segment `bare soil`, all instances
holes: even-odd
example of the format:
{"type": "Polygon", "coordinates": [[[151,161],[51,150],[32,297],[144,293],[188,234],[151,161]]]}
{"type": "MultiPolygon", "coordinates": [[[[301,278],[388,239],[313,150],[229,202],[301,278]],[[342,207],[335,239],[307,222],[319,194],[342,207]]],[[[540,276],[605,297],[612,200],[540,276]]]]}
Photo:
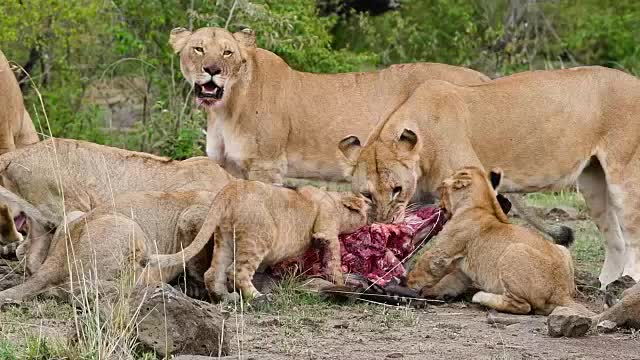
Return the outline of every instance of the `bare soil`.
{"type": "Polygon", "coordinates": [[[620,332],[609,334],[599,334],[593,331],[587,337],[579,338],[552,338],[547,335],[546,316],[512,316],[516,323],[508,325],[498,324],[492,325],[487,322],[487,311],[472,304],[455,303],[424,309],[413,310],[399,309],[384,309],[380,306],[369,305],[366,309],[349,307],[332,308],[332,317],[316,317],[304,316],[302,322],[293,310],[290,314],[276,315],[244,314],[244,336],[238,336],[242,341],[242,353],[260,355],[259,359],[283,359],[287,358],[304,359],[406,359],[640,359],[640,333],[620,332]],[[405,315],[406,319],[393,318],[392,312],[413,312],[405,315]]]}

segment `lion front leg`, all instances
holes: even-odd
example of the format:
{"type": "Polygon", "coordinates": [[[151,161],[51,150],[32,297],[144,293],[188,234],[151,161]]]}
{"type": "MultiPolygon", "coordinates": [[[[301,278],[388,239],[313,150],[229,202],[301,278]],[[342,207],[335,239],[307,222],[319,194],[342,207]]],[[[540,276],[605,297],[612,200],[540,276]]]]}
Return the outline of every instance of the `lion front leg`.
{"type": "Polygon", "coordinates": [[[314,240],[318,241],[323,251],[323,258],[322,260],[326,275],[330,281],[337,285],[344,285],[344,278],[341,266],[341,251],[340,244],[337,233],[335,231],[332,233],[317,232],[313,234],[314,240]]]}

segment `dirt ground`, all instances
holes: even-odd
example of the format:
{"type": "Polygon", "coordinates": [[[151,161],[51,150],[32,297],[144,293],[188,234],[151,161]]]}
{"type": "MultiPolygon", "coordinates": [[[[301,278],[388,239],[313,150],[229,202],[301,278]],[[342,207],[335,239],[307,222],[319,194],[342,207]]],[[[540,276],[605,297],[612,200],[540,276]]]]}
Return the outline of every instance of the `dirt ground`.
{"type": "Polygon", "coordinates": [[[574,339],[562,338],[552,338],[547,335],[546,318],[542,316],[525,316],[513,317],[517,322],[510,325],[490,325],[487,321],[487,311],[469,304],[458,303],[416,310],[412,316],[403,313],[410,310],[396,309],[356,309],[345,307],[334,310],[331,317],[304,317],[303,321],[290,319],[298,315],[268,315],[250,314],[244,316],[244,340],[242,344],[242,354],[260,354],[259,359],[400,359],[640,359],[640,334],[618,332],[613,334],[590,333],[587,337],[574,339]],[[401,319],[387,319],[395,312],[401,312],[401,319]]]}

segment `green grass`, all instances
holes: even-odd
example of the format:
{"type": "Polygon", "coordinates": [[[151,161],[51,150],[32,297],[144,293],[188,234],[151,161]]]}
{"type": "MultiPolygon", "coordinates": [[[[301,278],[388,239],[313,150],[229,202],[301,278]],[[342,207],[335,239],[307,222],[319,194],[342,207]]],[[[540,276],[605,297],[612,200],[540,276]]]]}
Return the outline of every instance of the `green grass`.
{"type": "Polygon", "coordinates": [[[545,192],[526,194],[526,200],[529,205],[534,206],[547,208],[558,207],[558,206],[575,208],[581,212],[587,212],[587,207],[585,201],[581,194],[574,191],[561,191],[557,192],[545,192]]]}

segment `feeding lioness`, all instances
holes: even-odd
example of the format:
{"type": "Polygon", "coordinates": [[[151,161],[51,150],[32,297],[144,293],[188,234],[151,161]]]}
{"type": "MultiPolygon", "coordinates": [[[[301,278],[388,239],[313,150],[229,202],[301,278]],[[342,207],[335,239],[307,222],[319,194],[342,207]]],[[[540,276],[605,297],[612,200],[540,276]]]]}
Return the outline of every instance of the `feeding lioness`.
{"type": "Polygon", "coordinates": [[[234,175],[252,180],[281,184],[284,176],[298,178],[313,178],[336,181],[344,179],[342,160],[335,146],[338,139],[351,134],[363,137],[367,135],[378,120],[386,118],[387,114],[403,102],[417,85],[428,79],[444,79],[461,85],[481,83],[490,79],[484,75],[469,69],[442,64],[424,63],[395,65],[383,70],[372,72],[333,74],[318,74],[296,71],[290,68],[281,57],[257,47],[254,33],[247,29],[234,33],[221,28],[205,27],[192,32],[182,28],[175,28],[170,35],[170,44],[180,56],[180,67],[185,78],[194,88],[197,103],[203,105],[208,113],[207,138],[207,154],[234,175]]]}
{"type": "MultiPolygon", "coordinates": [[[[33,206],[51,223],[55,225],[61,224],[65,216],[74,211],[87,212],[99,205],[113,203],[113,197],[123,192],[146,191],[208,191],[216,193],[233,177],[204,156],[181,161],[177,161],[144,153],[136,152],[69,139],[48,139],[0,156],[0,184],[12,193],[33,206]]],[[[25,245],[31,247],[30,254],[46,254],[49,244],[50,237],[43,236],[33,243],[28,239],[25,245]]],[[[27,257],[27,269],[33,273],[44,259],[36,255],[27,257]]],[[[7,200],[0,191],[0,200],[7,200]]]]}
{"type": "Polygon", "coordinates": [[[564,70],[528,72],[498,79],[482,85],[463,87],[442,81],[427,81],[373,133],[365,146],[361,148],[359,137],[346,137],[340,144],[343,154],[352,161],[352,189],[370,198],[374,208],[374,221],[388,222],[401,217],[407,203],[413,196],[434,191],[447,174],[462,166],[499,167],[506,171],[503,192],[530,192],[564,187],[577,181],[590,209],[591,216],[606,238],[606,255],[600,278],[603,288],[623,273],[640,280],[640,154],[637,150],[640,139],[640,80],[621,71],[598,67],[582,67],[564,70]]]}
{"type": "Polygon", "coordinates": [[[205,284],[212,298],[226,301],[237,300],[235,292],[232,296],[227,289],[227,281],[232,281],[246,299],[252,299],[261,295],[251,282],[257,268],[276,264],[281,261],[301,255],[316,241],[324,248],[323,261],[328,275],[335,284],[342,285],[341,254],[338,233],[350,232],[366,224],[367,205],[363,199],[350,193],[329,192],[310,186],[302,187],[296,190],[274,186],[255,181],[237,180],[226,186],[218,195],[211,206],[210,213],[193,243],[181,252],[171,255],[156,255],[142,261],[152,268],[178,265],[190,259],[204,247],[215,233],[213,257],[210,268],[205,274],[205,284]]]}
{"type": "Polygon", "coordinates": [[[0,154],[8,152],[24,146],[38,142],[38,137],[31,119],[24,106],[22,93],[14,75],[4,54],[0,50],[0,154]]]}
{"type": "MultiPolygon", "coordinates": [[[[173,253],[189,245],[198,232],[209,211],[209,207],[216,194],[212,192],[137,192],[119,194],[111,202],[107,203],[68,224],[68,234],[61,228],[56,232],[45,260],[35,273],[24,283],[4,291],[0,292],[0,301],[12,300],[17,301],[48,291],[59,296],[73,288],[69,281],[75,282],[75,288],[88,279],[95,281],[111,281],[131,270],[139,280],[147,284],[163,281],[170,282],[183,270],[182,266],[144,269],[138,265],[138,260],[148,253],[173,253]]],[[[186,262],[186,267],[190,274],[201,277],[210,264],[211,255],[209,250],[186,262]]]]}
{"type": "MultiPolygon", "coordinates": [[[[475,294],[472,301],[501,311],[519,314],[536,313],[547,315],[558,306],[583,308],[573,300],[575,291],[573,263],[568,249],[544,239],[536,233],[521,226],[510,224],[496,199],[496,193],[485,172],[477,167],[466,167],[457,171],[450,177],[444,180],[439,188],[441,204],[450,218],[429,249],[419,260],[407,276],[407,286],[437,297],[430,289],[437,287],[444,293],[450,292],[449,286],[440,282],[450,282],[454,279],[466,279],[481,291],[475,294]],[[453,273],[453,278],[443,279],[453,273]]],[[[490,173],[492,185],[498,189],[502,176],[502,170],[494,169],[490,173]]],[[[459,292],[464,289],[455,289],[459,292]]]]}

